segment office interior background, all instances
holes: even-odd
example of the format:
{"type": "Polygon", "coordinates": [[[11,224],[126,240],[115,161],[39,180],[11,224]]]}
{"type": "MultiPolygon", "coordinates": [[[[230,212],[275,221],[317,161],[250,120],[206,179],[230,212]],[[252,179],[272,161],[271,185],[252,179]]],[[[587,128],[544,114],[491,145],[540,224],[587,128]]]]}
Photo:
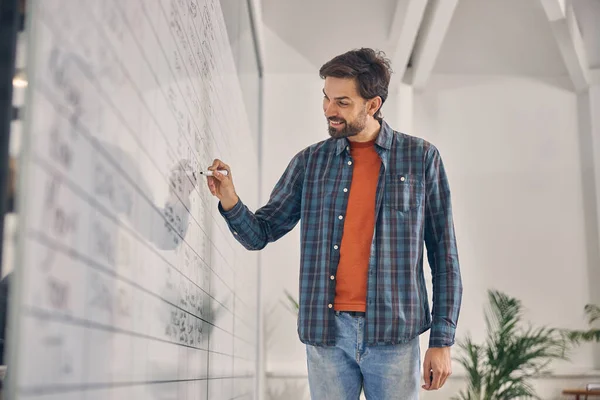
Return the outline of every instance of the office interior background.
{"type": "MultiPolygon", "coordinates": [[[[236,121],[211,125],[215,144],[199,158],[200,164],[219,157],[231,165],[240,197],[253,209],[263,205],[292,157],[305,147],[329,137],[321,103],[323,82],[318,73],[320,66],[333,57],[354,48],[372,47],[386,52],[394,71],[383,113],[386,121],[396,130],[431,141],[440,150],[449,176],[464,293],[456,340],[468,337],[483,344],[488,334],[484,312],[489,309],[488,291],[497,290],[523,302],[523,325],[581,331],[593,329],[583,308],[589,304],[600,306],[600,1],[596,0],[246,0],[154,1],[179,10],[208,6],[225,38],[212,56],[228,67],[222,74],[219,120],[236,121]],[[228,101],[228,84],[236,86],[235,100],[228,101]]],[[[236,273],[248,264],[249,268],[222,283],[234,301],[219,291],[205,293],[231,314],[229,323],[211,315],[202,320],[230,335],[231,347],[203,347],[202,396],[178,397],[168,390],[170,398],[203,398],[309,399],[305,347],[298,339],[292,299],[298,295],[299,227],[258,253],[248,253],[229,236],[203,181],[199,181],[197,197],[206,205],[203,220],[212,226],[205,231],[220,259],[236,273]],[[249,348],[242,368],[236,361],[240,346],[249,348]],[[211,360],[211,354],[230,354],[233,361],[211,360]],[[249,284],[237,286],[240,275],[249,284]],[[211,383],[226,375],[225,383],[211,383]],[[220,375],[227,364],[229,373],[220,375]],[[226,248],[215,242],[225,240],[226,248]]],[[[12,204],[5,209],[2,277],[23,267],[23,217],[19,206],[33,176],[20,175],[35,137],[28,127],[28,97],[34,92],[27,71],[43,67],[29,63],[28,55],[36,55],[41,34],[30,20],[52,12],[33,1],[3,2],[3,8],[20,15],[13,34],[3,25],[3,42],[14,36],[14,59],[4,61],[5,72],[14,61],[10,95],[10,116],[2,131],[6,138],[2,185],[12,204]]],[[[600,383],[600,344],[587,340],[569,350],[569,360],[552,361],[549,374],[532,379],[534,389],[542,399],[568,399],[564,389],[583,389],[589,384],[600,383]]],[[[421,392],[421,399],[450,399],[467,386],[468,377],[460,362],[453,362],[453,375],[439,392],[421,392]]],[[[10,362],[26,356],[23,349],[7,349],[5,345],[5,382],[10,378],[10,362]]],[[[20,317],[9,292],[7,336],[20,317]]],[[[105,363],[114,384],[123,371],[116,356],[105,363]]],[[[53,398],[42,390],[25,392],[22,398],[53,398]]],[[[156,202],[167,192],[150,182],[156,202]]],[[[421,336],[422,355],[427,348],[428,333],[421,336]]],[[[431,278],[426,261],[424,265],[430,295],[431,278]]],[[[456,344],[451,351],[456,358],[464,352],[456,344]]],[[[221,278],[216,267],[207,261],[207,268],[221,278]]],[[[172,382],[185,379],[176,373],[168,381],[172,382]]],[[[190,98],[182,91],[182,103],[194,101],[190,98]]],[[[111,14],[104,9],[89,15],[111,14]]],[[[220,330],[210,331],[218,339],[220,330]]],[[[103,398],[120,398],[116,393],[103,398]]]]}

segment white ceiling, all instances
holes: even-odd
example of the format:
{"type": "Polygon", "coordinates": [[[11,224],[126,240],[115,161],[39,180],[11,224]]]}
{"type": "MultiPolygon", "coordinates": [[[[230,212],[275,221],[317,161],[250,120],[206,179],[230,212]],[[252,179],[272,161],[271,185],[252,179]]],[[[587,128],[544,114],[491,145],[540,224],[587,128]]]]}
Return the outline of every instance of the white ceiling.
{"type": "Polygon", "coordinates": [[[600,68],[600,0],[573,0],[573,4],[574,10],[584,42],[589,63],[591,68],[600,68]]]}
{"type": "MultiPolygon", "coordinates": [[[[567,71],[556,41],[540,0],[459,0],[435,64],[433,73],[488,74],[504,74],[549,77],[554,76],[567,76],[567,71]]],[[[308,67],[317,68],[334,56],[354,48],[366,46],[383,50],[393,59],[397,38],[389,37],[392,22],[397,3],[406,4],[409,0],[262,0],[263,21],[266,27],[278,40],[293,48],[308,67]]],[[[591,66],[600,66],[600,46],[596,38],[600,38],[600,0],[573,0],[582,34],[587,41],[586,45],[591,66]]],[[[289,61],[280,65],[286,68],[291,65],[289,61]]]]}
{"type": "Polygon", "coordinates": [[[557,76],[566,75],[567,71],[549,22],[539,0],[460,0],[457,7],[436,62],[434,73],[499,74],[546,76],[557,76]]]}
{"type": "MultiPolygon", "coordinates": [[[[361,47],[373,47],[387,52],[389,56],[393,48],[388,38],[397,0],[262,0],[262,13],[264,24],[280,39],[296,50],[300,55],[318,69],[323,64],[335,56],[350,50],[361,47]]],[[[391,41],[394,46],[396,41],[391,41]]]]}

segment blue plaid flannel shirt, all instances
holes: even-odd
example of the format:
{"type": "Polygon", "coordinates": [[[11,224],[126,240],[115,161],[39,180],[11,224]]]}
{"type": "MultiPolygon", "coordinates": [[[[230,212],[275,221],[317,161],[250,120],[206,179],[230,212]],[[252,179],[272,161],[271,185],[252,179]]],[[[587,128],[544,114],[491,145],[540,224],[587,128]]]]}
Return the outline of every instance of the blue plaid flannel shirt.
{"type": "MultiPolygon", "coordinates": [[[[454,343],[462,296],[462,286],[452,214],[449,184],[439,152],[433,145],[422,139],[393,131],[384,121],[375,146],[382,161],[376,193],[375,228],[368,270],[365,341],[369,345],[382,345],[406,342],[431,328],[429,347],[446,347],[454,343]],[[426,248],[433,279],[433,305],[431,313],[423,271],[424,243],[426,248]]],[[[258,250],[280,238],[301,222],[301,248],[298,333],[302,343],[317,345],[333,345],[335,341],[333,304],[335,295],[335,280],[353,167],[347,140],[330,138],[306,148],[295,156],[276,185],[267,204],[253,213],[240,201],[226,213],[219,203],[219,209],[237,240],[248,250],[258,250]]]]}

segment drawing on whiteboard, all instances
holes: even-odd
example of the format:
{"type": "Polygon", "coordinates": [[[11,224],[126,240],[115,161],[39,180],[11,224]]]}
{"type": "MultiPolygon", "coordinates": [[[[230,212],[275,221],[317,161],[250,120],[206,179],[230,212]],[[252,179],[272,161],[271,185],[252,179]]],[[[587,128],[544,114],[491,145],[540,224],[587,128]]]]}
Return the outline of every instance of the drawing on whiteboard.
{"type": "Polygon", "coordinates": [[[117,315],[124,318],[131,317],[132,299],[132,294],[130,290],[123,286],[117,290],[116,309],[117,315]]]}
{"type": "Polygon", "coordinates": [[[76,211],[72,210],[68,211],[59,198],[61,193],[62,183],[59,177],[53,177],[48,181],[46,183],[45,200],[44,204],[46,212],[42,218],[48,222],[41,224],[46,226],[50,231],[60,239],[63,239],[68,236],[73,236],[77,229],[78,215],[76,211]]]}
{"type": "Polygon", "coordinates": [[[88,304],[96,312],[101,311],[108,315],[108,321],[112,320],[113,312],[113,300],[114,296],[110,287],[106,280],[98,273],[93,270],[90,274],[88,289],[89,289],[89,300],[88,304]]]}
{"type": "Polygon", "coordinates": [[[66,348],[65,339],[62,335],[45,336],[42,341],[52,358],[56,366],[53,370],[57,379],[62,379],[66,375],[73,373],[72,360],[72,356],[66,348]]]}
{"type": "Polygon", "coordinates": [[[94,194],[100,197],[106,197],[109,203],[116,209],[130,218],[132,214],[133,202],[132,195],[120,177],[112,174],[107,169],[105,164],[97,162],[94,167],[94,176],[95,180],[94,184],[94,194]]]}
{"type": "Polygon", "coordinates": [[[48,276],[46,280],[47,286],[49,304],[54,308],[60,310],[68,310],[70,290],[70,285],[66,282],[61,282],[52,276],[48,276]]]}
{"type": "Polygon", "coordinates": [[[99,222],[99,220],[95,220],[92,224],[90,231],[91,237],[92,255],[94,258],[102,261],[110,266],[114,266],[116,260],[115,237],[109,233],[108,229],[99,222]]]}
{"type": "Polygon", "coordinates": [[[67,106],[70,107],[70,120],[73,125],[76,125],[79,119],[80,112],[80,99],[81,95],[79,90],[74,83],[76,80],[70,79],[76,71],[76,68],[72,67],[71,62],[77,62],[77,59],[62,55],[58,48],[53,48],[48,61],[48,67],[53,79],[53,83],[60,89],[61,89],[67,106]]]}
{"type": "Polygon", "coordinates": [[[69,140],[75,140],[76,135],[70,135],[72,138],[67,138],[63,132],[64,127],[59,127],[59,122],[55,122],[50,131],[50,157],[55,160],[67,170],[71,168],[73,157],[73,148],[69,141],[69,140]]]}
{"type": "Polygon", "coordinates": [[[192,18],[196,18],[197,16],[198,11],[196,1],[194,0],[190,0],[189,3],[189,11],[192,18]]]}
{"type": "Polygon", "coordinates": [[[16,374],[18,394],[34,400],[51,394],[55,398],[112,398],[180,398],[185,392],[196,398],[251,398],[255,371],[256,335],[256,261],[232,241],[209,193],[199,187],[198,170],[210,163],[217,153],[239,156],[240,163],[247,163],[249,176],[256,176],[257,163],[246,122],[239,83],[222,72],[235,70],[217,0],[104,0],[55,0],[33,3],[31,49],[36,61],[31,67],[30,133],[34,139],[27,145],[31,163],[25,184],[31,190],[24,212],[34,216],[26,221],[23,251],[24,293],[18,300],[20,335],[28,340],[15,341],[23,370],[33,370],[33,366],[57,365],[49,374],[16,374]]]}

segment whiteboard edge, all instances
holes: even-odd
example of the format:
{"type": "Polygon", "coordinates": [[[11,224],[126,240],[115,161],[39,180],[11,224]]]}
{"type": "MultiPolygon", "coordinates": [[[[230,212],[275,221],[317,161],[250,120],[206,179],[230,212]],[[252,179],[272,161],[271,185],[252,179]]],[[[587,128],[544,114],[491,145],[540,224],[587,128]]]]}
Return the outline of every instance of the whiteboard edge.
{"type": "Polygon", "coordinates": [[[27,229],[27,196],[25,192],[29,181],[32,154],[31,125],[32,98],[36,79],[34,72],[36,63],[34,49],[36,42],[35,22],[39,14],[38,1],[28,2],[25,14],[26,22],[25,26],[26,56],[26,67],[28,83],[25,95],[22,118],[23,123],[21,152],[18,164],[19,176],[17,185],[17,230],[13,274],[8,296],[9,306],[7,343],[8,345],[6,399],[17,399],[20,366],[19,363],[20,359],[19,355],[22,327],[23,283],[25,248],[27,229]]]}

